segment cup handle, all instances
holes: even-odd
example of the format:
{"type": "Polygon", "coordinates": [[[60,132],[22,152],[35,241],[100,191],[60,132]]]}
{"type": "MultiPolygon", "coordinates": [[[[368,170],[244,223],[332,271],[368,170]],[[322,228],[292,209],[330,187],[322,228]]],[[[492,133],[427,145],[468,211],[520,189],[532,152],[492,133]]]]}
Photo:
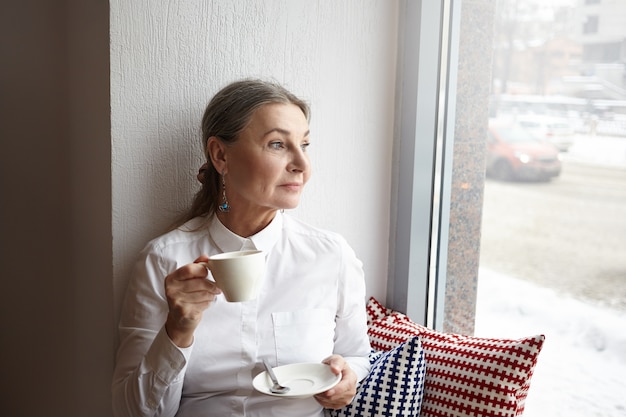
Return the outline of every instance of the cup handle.
{"type": "Polygon", "coordinates": [[[210,261],[208,262],[198,262],[198,264],[204,266],[209,272],[209,273],[206,279],[207,279],[215,283],[215,281],[213,277],[212,276],[210,266],[210,261]]]}

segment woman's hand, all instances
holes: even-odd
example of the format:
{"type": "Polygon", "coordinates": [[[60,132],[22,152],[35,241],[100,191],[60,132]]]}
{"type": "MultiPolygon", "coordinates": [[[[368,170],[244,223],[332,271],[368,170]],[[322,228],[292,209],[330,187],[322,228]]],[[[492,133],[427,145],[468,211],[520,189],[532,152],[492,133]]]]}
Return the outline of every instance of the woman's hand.
{"type": "Polygon", "coordinates": [[[207,279],[208,271],[204,265],[199,263],[208,261],[208,257],[203,255],[190,264],[184,265],[165,278],[165,292],[169,308],[168,314],[165,326],[166,331],[171,340],[179,347],[187,347],[192,344],[194,331],[200,322],[203,313],[221,292],[214,282],[207,279]]]}
{"type": "Polygon", "coordinates": [[[334,409],[339,409],[349,404],[356,394],[357,382],[357,376],[351,369],[345,359],[339,355],[332,355],[324,360],[323,363],[327,364],[331,367],[331,371],[337,375],[341,374],[341,380],[336,386],[326,391],[315,396],[316,400],[325,408],[334,409]]]}

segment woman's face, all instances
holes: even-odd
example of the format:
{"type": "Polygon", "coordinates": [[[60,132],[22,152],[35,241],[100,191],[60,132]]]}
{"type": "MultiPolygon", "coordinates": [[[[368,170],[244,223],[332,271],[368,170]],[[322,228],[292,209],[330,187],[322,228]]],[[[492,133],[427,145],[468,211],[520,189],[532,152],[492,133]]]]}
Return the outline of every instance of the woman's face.
{"type": "Polygon", "coordinates": [[[231,145],[225,147],[224,168],[227,198],[232,210],[270,211],[297,207],[304,187],[310,177],[311,171],[307,148],[309,144],[309,127],[305,116],[299,107],[293,104],[269,104],[261,107],[255,111],[248,126],[241,132],[237,140],[231,145]]]}

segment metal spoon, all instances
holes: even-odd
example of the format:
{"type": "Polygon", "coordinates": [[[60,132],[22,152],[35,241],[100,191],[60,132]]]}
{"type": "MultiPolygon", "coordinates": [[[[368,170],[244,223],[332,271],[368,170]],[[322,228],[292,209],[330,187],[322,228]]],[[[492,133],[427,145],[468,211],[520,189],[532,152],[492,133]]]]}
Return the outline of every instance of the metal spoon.
{"type": "Polygon", "coordinates": [[[265,367],[267,372],[271,379],[273,383],[273,384],[270,388],[270,392],[271,392],[275,394],[283,394],[287,393],[290,389],[291,388],[280,385],[274,373],[272,368],[265,359],[263,359],[263,363],[265,367]]]}

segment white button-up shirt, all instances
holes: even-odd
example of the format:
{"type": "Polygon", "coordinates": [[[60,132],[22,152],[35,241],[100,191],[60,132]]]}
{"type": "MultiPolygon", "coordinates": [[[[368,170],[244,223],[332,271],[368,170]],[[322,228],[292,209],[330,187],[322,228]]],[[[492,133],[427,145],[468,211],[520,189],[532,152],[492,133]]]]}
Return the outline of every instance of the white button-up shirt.
{"type": "Polygon", "coordinates": [[[150,242],[143,251],[130,282],[119,325],[120,343],[113,383],[113,405],[116,416],[205,416],[294,417],[323,416],[323,410],[314,398],[298,399],[277,398],[256,392],[252,385],[253,378],[262,371],[261,360],[266,359],[274,366],[303,362],[320,362],[333,353],[344,356],[360,380],[366,376],[369,369],[368,355],[370,351],[365,316],[365,287],[362,265],[344,239],[336,234],[311,227],[287,215],[277,213],[276,217],[264,230],[247,239],[231,233],[215,216],[209,226],[201,226],[202,219],[193,219],[179,230],[172,231],[150,242]],[[164,329],[168,308],[164,291],[164,278],[170,273],[200,256],[247,249],[261,249],[266,255],[266,271],[256,300],[239,303],[227,303],[222,295],[205,311],[201,322],[195,332],[193,346],[179,349],[169,339],[164,329]]]}

